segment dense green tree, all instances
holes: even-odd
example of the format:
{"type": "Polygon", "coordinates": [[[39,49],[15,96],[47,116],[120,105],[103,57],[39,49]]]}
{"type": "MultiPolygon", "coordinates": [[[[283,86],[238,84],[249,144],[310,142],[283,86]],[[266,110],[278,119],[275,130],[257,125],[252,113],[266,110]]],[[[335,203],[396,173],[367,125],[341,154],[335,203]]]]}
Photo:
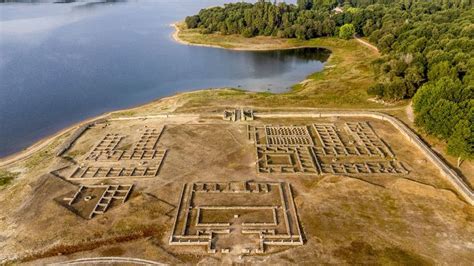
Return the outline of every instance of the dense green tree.
{"type": "Polygon", "coordinates": [[[188,28],[195,28],[199,25],[200,19],[201,18],[197,15],[193,15],[195,16],[190,16],[186,17],[185,22],[188,28]]]}
{"type": "Polygon", "coordinates": [[[297,4],[300,9],[307,10],[311,9],[313,5],[313,1],[311,0],[297,0],[297,4]]]}
{"type": "Polygon", "coordinates": [[[384,35],[379,39],[378,44],[379,49],[383,51],[383,52],[387,52],[391,49],[391,45],[394,43],[395,39],[394,35],[390,33],[388,33],[384,35]]]}
{"type": "Polygon", "coordinates": [[[455,68],[451,67],[450,62],[446,61],[443,61],[438,63],[431,66],[428,72],[428,79],[431,80],[436,80],[443,77],[449,77],[456,78],[457,76],[457,72],[455,68]]]}
{"type": "Polygon", "coordinates": [[[465,137],[470,141],[461,141],[465,131],[465,126],[460,124],[467,120],[471,128],[474,117],[474,87],[464,87],[462,83],[457,78],[447,77],[429,82],[422,86],[418,91],[413,99],[413,107],[416,114],[415,124],[424,128],[426,132],[437,136],[450,142],[451,148],[448,147],[448,151],[453,155],[467,157],[472,156],[472,136],[465,137]],[[461,152],[463,151],[470,151],[469,156],[461,152]],[[468,145],[462,148],[458,146],[463,144],[468,145]]]}
{"type": "Polygon", "coordinates": [[[474,152],[474,137],[472,125],[472,121],[470,122],[464,119],[458,122],[455,127],[451,136],[448,140],[448,144],[447,149],[448,153],[454,156],[458,157],[458,167],[460,166],[461,160],[466,159],[472,159],[474,152]]]}
{"type": "Polygon", "coordinates": [[[352,37],[355,33],[355,28],[353,24],[344,24],[344,25],[340,27],[339,32],[339,36],[340,38],[348,40],[348,39],[352,38],[352,37]]]}
{"type": "Polygon", "coordinates": [[[247,38],[249,38],[255,36],[255,29],[252,27],[247,27],[242,33],[243,36],[247,38]]]}

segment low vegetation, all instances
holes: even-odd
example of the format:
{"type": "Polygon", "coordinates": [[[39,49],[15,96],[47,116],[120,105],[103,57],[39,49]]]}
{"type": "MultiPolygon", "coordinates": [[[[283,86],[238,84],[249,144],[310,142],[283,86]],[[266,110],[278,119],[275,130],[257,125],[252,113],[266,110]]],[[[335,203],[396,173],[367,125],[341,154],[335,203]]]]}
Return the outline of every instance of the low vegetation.
{"type": "Polygon", "coordinates": [[[352,37],[355,33],[355,29],[353,25],[354,24],[345,24],[340,28],[339,33],[339,37],[346,40],[352,38],[352,37]]]}
{"type": "Polygon", "coordinates": [[[17,173],[13,173],[6,170],[0,170],[0,188],[4,187],[10,184],[18,175],[17,173]]]}

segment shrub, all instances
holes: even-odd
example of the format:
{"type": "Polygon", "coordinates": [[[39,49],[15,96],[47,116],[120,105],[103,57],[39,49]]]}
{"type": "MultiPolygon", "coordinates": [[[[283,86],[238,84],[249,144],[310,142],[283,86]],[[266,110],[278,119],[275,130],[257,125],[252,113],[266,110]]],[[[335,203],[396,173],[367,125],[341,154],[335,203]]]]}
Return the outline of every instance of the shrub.
{"type": "Polygon", "coordinates": [[[344,24],[339,30],[339,36],[340,38],[348,40],[348,39],[352,38],[352,37],[355,33],[355,28],[353,24],[344,24]]]}
{"type": "Polygon", "coordinates": [[[14,173],[4,170],[0,170],[0,187],[6,186],[7,185],[11,183],[12,180],[16,178],[18,174],[14,173]]]}

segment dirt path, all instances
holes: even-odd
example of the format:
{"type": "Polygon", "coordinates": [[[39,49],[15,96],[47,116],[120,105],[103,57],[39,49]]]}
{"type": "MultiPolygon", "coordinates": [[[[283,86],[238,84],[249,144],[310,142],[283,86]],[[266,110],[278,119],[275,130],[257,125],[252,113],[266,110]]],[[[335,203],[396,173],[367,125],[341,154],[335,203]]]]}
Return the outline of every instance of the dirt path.
{"type": "Polygon", "coordinates": [[[109,264],[114,264],[147,265],[165,265],[165,264],[149,260],[139,259],[140,258],[120,257],[98,257],[94,258],[85,258],[68,261],[64,261],[59,263],[54,263],[50,265],[84,265],[109,264]]]}
{"type": "Polygon", "coordinates": [[[414,114],[411,100],[410,103],[406,108],[406,113],[407,117],[410,122],[414,122],[414,114]]]}
{"type": "Polygon", "coordinates": [[[377,47],[362,39],[356,36],[353,37],[360,43],[364,45],[377,52],[379,52],[378,48],[377,47]]]}

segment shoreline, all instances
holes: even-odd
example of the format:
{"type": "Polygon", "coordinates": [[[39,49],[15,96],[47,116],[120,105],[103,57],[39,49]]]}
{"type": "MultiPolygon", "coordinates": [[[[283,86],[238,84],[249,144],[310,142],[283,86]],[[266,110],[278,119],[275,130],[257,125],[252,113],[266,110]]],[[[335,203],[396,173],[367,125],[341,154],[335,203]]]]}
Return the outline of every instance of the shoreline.
{"type": "Polygon", "coordinates": [[[179,39],[179,34],[181,31],[181,30],[177,24],[180,22],[176,22],[169,25],[169,26],[174,28],[174,30],[171,36],[172,36],[172,39],[176,42],[183,45],[193,46],[208,47],[212,48],[227,49],[225,48],[217,45],[199,44],[189,42],[185,41],[180,38],[179,39]]]}
{"type": "Polygon", "coordinates": [[[9,165],[26,159],[34,153],[35,153],[46,147],[52,143],[59,138],[68,133],[85,124],[101,118],[106,118],[109,114],[106,113],[89,118],[88,118],[61,129],[55,133],[49,134],[39,139],[32,144],[21,150],[5,156],[0,158],[0,167],[5,167],[9,165]]]}
{"type": "Polygon", "coordinates": [[[0,157],[0,167],[6,167],[10,165],[21,161],[29,158],[30,156],[46,147],[62,136],[73,131],[82,126],[95,120],[111,117],[113,114],[123,112],[131,111],[135,109],[142,108],[160,101],[168,100],[173,98],[187,93],[195,92],[197,91],[192,91],[188,92],[182,92],[167,96],[153,99],[147,102],[129,107],[130,108],[119,109],[99,114],[86,118],[69,126],[67,126],[53,133],[47,135],[35,141],[30,145],[23,149],[8,155],[0,157]]]}
{"type": "MultiPolygon", "coordinates": [[[[128,108],[115,110],[90,117],[66,127],[58,131],[41,138],[34,142],[26,148],[0,158],[0,167],[5,167],[12,164],[26,159],[35,153],[46,147],[58,138],[81,126],[94,120],[107,117],[119,112],[131,111],[131,110],[147,106],[156,102],[168,99],[189,93],[198,93],[209,89],[199,89],[186,92],[177,93],[169,96],[157,98],[147,102],[128,108]]],[[[177,24],[183,22],[176,22],[169,25],[169,26],[174,28],[171,38],[180,45],[196,46],[214,48],[237,51],[263,51],[286,50],[305,48],[320,48],[329,50],[331,53],[326,63],[330,60],[333,55],[333,51],[328,47],[314,45],[301,45],[303,46],[294,45],[289,47],[271,48],[250,48],[228,47],[217,45],[193,43],[183,40],[179,36],[181,30],[177,24]]],[[[306,81],[308,79],[305,79],[295,84],[299,84],[306,81]]],[[[325,65],[321,72],[325,70],[327,66],[325,65]]],[[[313,108],[316,109],[327,109],[325,108],[313,108]]]]}

